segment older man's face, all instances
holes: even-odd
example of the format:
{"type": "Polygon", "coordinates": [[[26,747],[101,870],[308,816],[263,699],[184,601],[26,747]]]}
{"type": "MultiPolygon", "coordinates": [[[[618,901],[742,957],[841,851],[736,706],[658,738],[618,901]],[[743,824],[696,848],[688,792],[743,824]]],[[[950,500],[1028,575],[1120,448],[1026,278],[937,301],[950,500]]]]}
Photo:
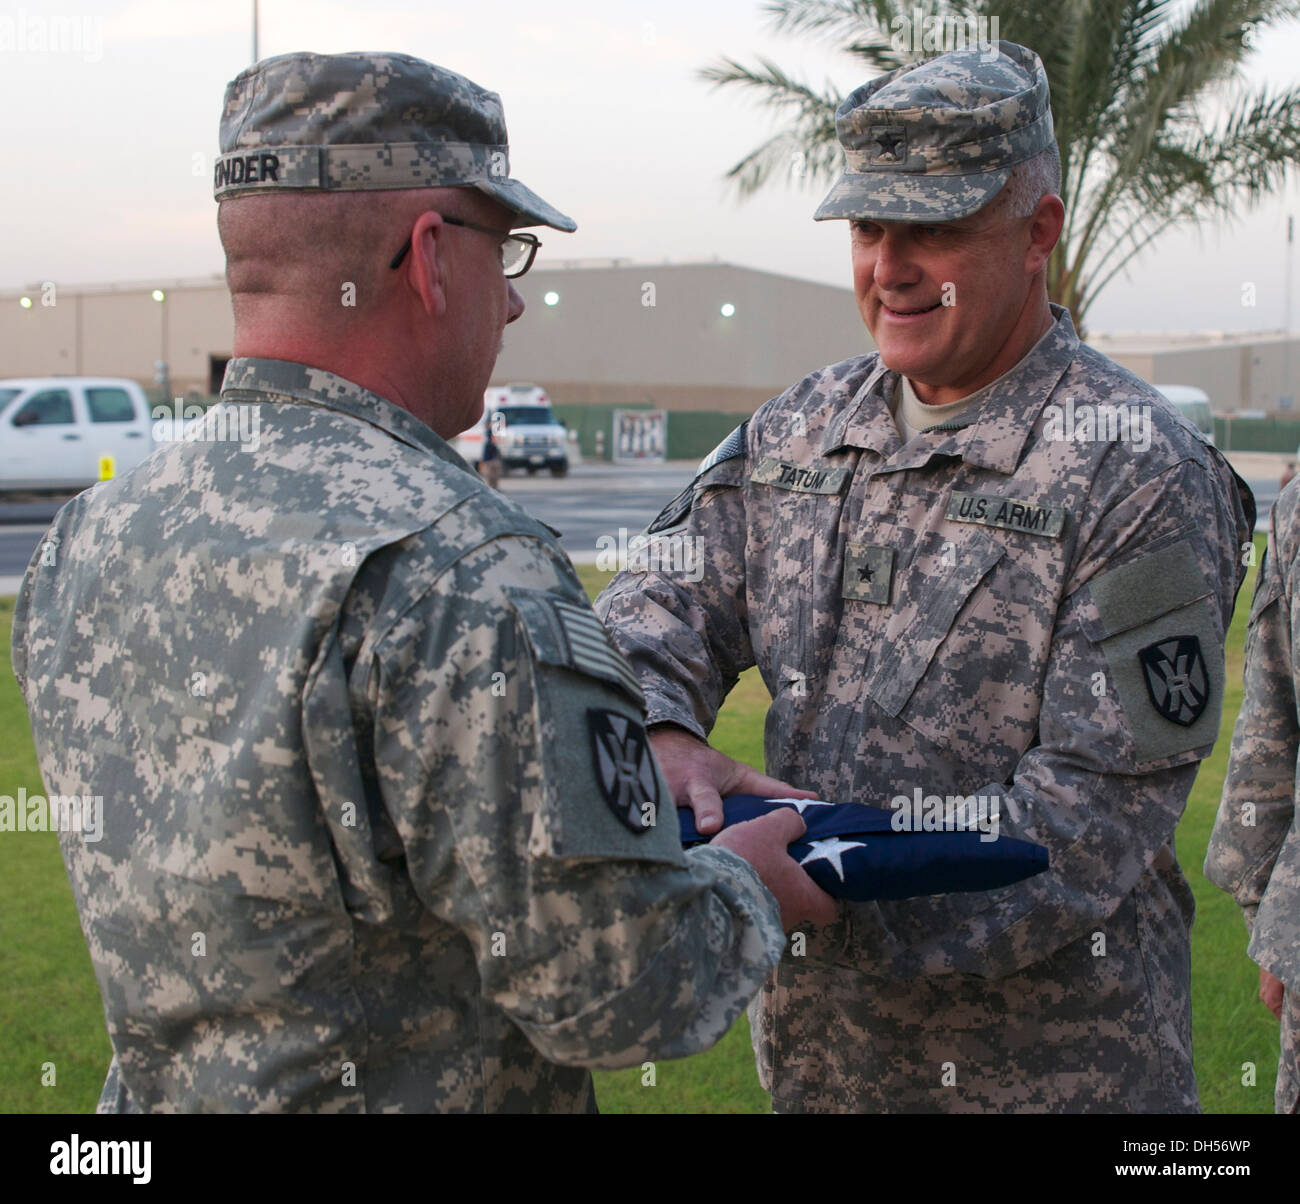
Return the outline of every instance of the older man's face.
{"type": "Polygon", "coordinates": [[[938,391],[928,400],[935,404],[957,400],[997,378],[1018,360],[1019,354],[1005,362],[1030,320],[1031,242],[1029,227],[1032,219],[1005,218],[998,200],[964,220],[924,223],[865,220],[851,222],[854,287],[860,311],[886,366],[938,391]]]}

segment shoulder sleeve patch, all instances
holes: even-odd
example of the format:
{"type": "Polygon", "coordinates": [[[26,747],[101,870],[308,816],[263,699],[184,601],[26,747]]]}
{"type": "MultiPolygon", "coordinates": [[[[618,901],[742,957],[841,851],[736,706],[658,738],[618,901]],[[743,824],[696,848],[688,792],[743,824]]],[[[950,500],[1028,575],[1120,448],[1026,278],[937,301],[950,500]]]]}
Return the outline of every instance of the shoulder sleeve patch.
{"type": "Polygon", "coordinates": [[[644,707],[644,696],[633,672],[611,641],[603,625],[590,609],[542,590],[513,587],[505,592],[522,622],[535,658],[544,664],[565,668],[604,680],[624,691],[639,706],[644,707]]]}
{"type": "Polygon", "coordinates": [[[587,708],[586,713],[596,782],[603,798],[615,818],[635,836],[643,836],[651,831],[663,802],[645,728],[625,715],[601,708],[587,708]]]}
{"type": "Polygon", "coordinates": [[[1212,745],[1217,741],[1222,710],[1225,678],[1223,639],[1212,589],[1203,577],[1190,543],[1183,540],[1102,574],[1088,585],[1096,616],[1084,619],[1083,630],[1105,655],[1113,688],[1131,729],[1138,762],[1161,759],[1212,745]]]}
{"type": "Polygon", "coordinates": [[[684,865],[672,798],[654,759],[645,728],[644,698],[633,673],[614,647],[599,620],[588,608],[548,591],[514,587],[505,592],[527,636],[538,742],[526,772],[535,779],[540,799],[532,821],[527,849],[533,856],[551,859],[626,859],[684,865]]]}

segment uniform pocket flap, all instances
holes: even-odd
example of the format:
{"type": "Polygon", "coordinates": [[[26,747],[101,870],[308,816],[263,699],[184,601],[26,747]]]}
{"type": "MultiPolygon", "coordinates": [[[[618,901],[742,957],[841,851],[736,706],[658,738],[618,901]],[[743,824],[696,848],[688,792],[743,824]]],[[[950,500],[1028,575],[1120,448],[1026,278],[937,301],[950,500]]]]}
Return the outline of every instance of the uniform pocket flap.
{"type": "Polygon", "coordinates": [[[879,662],[866,687],[867,694],[890,715],[896,717],[904,707],[967,600],[991,569],[1005,554],[1007,548],[994,540],[981,537],[963,545],[952,567],[935,578],[924,582],[909,580],[909,590],[924,590],[924,605],[899,609],[907,629],[886,633],[892,647],[879,662]]]}

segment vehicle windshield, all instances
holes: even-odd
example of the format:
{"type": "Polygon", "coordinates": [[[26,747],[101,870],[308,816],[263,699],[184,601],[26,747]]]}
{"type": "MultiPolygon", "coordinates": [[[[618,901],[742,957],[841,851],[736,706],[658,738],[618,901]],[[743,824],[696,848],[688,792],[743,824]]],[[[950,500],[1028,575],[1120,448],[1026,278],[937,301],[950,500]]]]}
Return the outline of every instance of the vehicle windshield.
{"type": "Polygon", "coordinates": [[[0,390],[0,411],[14,398],[23,390],[16,388],[4,388],[0,390]]]}
{"type": "Polygon", "coordinates": [[[496,425],[504,424],[506,427],[520,425],[560,425],[549,407],[537,406],[505,406],[497,409],[494,413],[501,415],[496,425]]]}

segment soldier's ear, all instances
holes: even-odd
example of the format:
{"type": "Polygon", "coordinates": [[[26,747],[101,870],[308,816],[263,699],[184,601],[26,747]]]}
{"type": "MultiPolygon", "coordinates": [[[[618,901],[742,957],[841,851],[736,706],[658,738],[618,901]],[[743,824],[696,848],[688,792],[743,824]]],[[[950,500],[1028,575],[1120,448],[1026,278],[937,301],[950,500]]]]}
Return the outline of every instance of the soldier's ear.
{"type": "Polygon", "coordinates": [[[419,298],[425,312],[434,317],[441,317],[447,311],[446,276],[443,260],[443,242],[447,229],[438,213],[429,211],[421,214],[414,223],[411,236],[411,250],[407,278],[409,285],[419,298]]]}
{"type": "Polygon", "coordinates": [[[1064,223],[1064,208],[1061,199],[1053,194],[1045,194],[1039,201],[1029,223],[1030,244],[1027,252],[1026,267],[1028,274],[1032,275],[1043,269],[1061,236],[1064,223]]]}

